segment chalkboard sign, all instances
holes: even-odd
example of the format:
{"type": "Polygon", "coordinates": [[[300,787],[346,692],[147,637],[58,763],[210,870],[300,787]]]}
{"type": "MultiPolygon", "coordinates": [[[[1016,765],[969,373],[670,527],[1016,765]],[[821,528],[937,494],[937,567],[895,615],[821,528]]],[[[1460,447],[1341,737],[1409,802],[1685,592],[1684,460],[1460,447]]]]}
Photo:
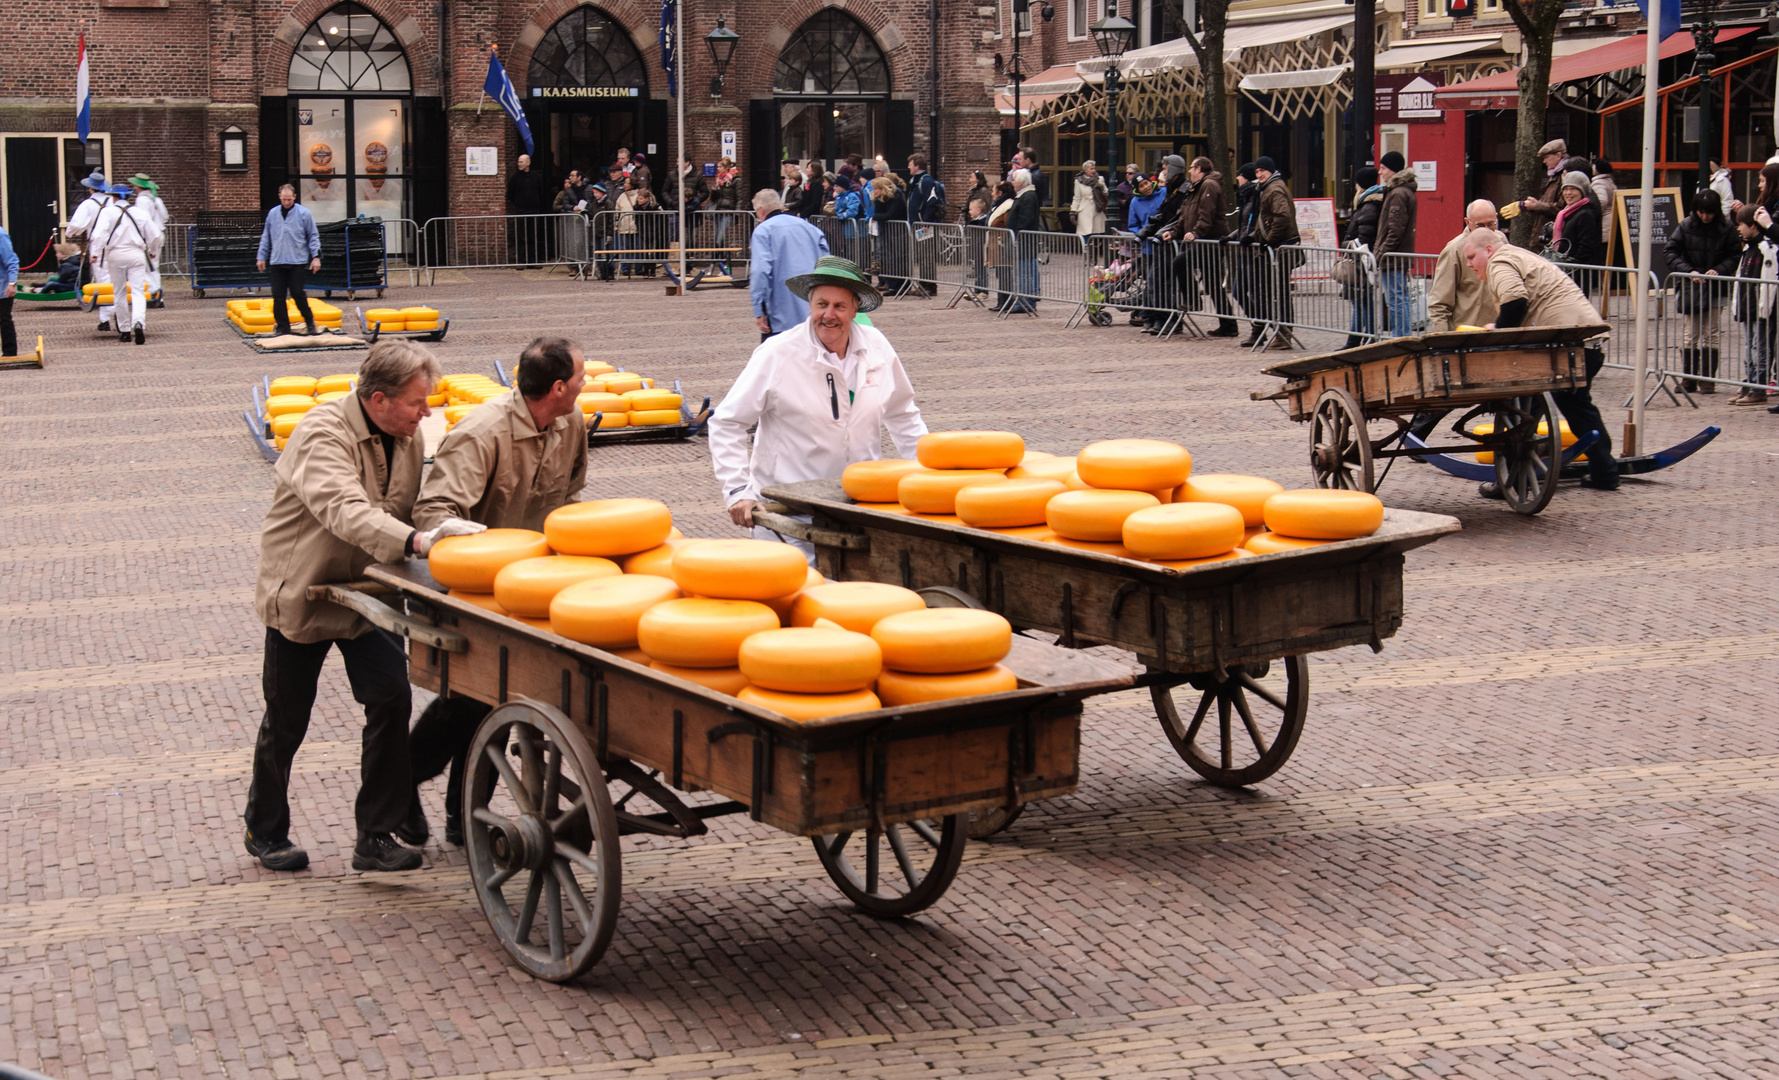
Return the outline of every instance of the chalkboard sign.
{"type": "MultiPolygon", "coordinates": [[[[1658,283],[1664,282],[1668,270],[1665,259],[1665,244],[1684,217],[1681,205],[1681,191],[1676,188],[1656,188],[1653,209],[1654,229],[1652,251],[1652,269],[1658,283]]],[[[1642,219],[1642,189],[1619,189],[1616,194],[1618,231],[1609,247],[1607,264],[1612,265],[1614,248],[1621,244],[1625,254],[1625,265],[1634,266],[1638,257],[1642,219]]]]}

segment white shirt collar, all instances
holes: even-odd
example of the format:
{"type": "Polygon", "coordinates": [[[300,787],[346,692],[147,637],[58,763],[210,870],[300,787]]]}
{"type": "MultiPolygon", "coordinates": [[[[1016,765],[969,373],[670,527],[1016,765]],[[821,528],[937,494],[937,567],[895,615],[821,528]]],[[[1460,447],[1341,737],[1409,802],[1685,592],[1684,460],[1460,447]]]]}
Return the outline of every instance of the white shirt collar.
{"type": "Polygon", "coordinates": [[[832,353],[820,339],[813,316],[805,321],[808,337],[815,350],[816,358],[842,371],[849,389],[858,389],[858,373],[864,361],[865,349],[863,338],[856,325],[849,328],[847,352],[843,357],[832,353]]]}

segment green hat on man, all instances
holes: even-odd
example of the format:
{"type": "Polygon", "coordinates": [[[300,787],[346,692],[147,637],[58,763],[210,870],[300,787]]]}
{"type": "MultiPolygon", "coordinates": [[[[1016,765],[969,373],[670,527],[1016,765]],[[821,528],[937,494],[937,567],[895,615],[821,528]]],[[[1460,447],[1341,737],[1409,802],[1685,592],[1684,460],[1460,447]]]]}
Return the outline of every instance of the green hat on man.
{"type": "Polygon", "coordinates": [[[149,178],[147,174],[139,172],[128,179],[127,183],[136,188],[143,188],[157,194],[159,189],[157,184],[149,178]]]}
{"type": "Polygon", "coordinates": [[[867,279],[862,269],[855,262],[836,256],[828,255],[819,257],[812,272],[787,279],[785,286],[792,294],[807,301],[811,292],[815,287],[827,285],[842,287],[851,291],[858,297],[860,313],[876,310],[883,303],[883,296],[867,279]]]}

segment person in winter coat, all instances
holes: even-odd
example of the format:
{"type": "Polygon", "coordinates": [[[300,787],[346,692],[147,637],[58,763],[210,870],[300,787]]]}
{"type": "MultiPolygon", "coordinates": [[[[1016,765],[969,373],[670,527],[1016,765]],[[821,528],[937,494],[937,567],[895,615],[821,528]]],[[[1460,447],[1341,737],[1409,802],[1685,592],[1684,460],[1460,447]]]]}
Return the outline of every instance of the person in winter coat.
{"type": "Polygon", "coordinates": [[[863,188],[857,184],[852,166],[848,164],[841,166],[833,192],[833,216],[841,221],[842,249],[839,254],[852,261],[864,265],[868,264],[863,245],[865,240],[869,201],[863,188]]]}
{"type": "Polygon", "coordinates": [[[1143,250],[1145,289],[1141,314],[1144,334],[1157,334],[1172,318],[1178,298],[1167,297],[1165,283],[1171,267],[1171,252],[1162,244],[1170,239],[1191,189],[1187,162],[1181,155],[1167,155],[1162,162],[1161,204],[1153,211],[1139,235],[1144,239],[1143,250]],[[1151,241],[1159,236],[1161,243],[1151,241]]]}
{"type": "Polygon", "coordinates": [[[1349,336],[1344,347],[1353,348],[1363,343],[1374,334],[1374,308],[1372,286],[1375,281],[1375,257],[1367,258],[1365,253],[1375,253],[1379,223],[1384,201],[1384,186],[1378,182],[1379,170],[1367,165],[1354,173],[1355,193],[1347,239],[1349,248],[1364,247],[1364,252],[1355,251],[1351,256],[1355,270],[1354,283],[1350,288],[1353,309],[1349,336]]]}
{"type": "Polygon", "coordinates": [[[1024,168],[1014,170],[1010,181],[1014,189],[1013,206],[1005,224],[1014,237],[1017,293],[1007,311],[1035,315],[1040,289],[1037,255],[1038,251],[1033,242],[1036,238],[1022,239],[1021,234],[1043,231],[1040,196],[1032,181],[1030,172],[1024,168]]]}
{"type": "Polygon", "coordinates": [[[1221,240],[1228,230],[1227,209],[1220,172],[1215,171],[1209,157],[1198,156],[1188,166],[1189,188],[1175,224],[1161,234],[1164,240],[1178,240],[1183,247],[1172,268],[1184,299],[1184,311],[1198,311],[1200,304],[1199,282],[1210,297],[1218,317],[1218,327],[1207,335],[1213,337],[1233,337],[1239,334],[1233,315],[1225,274],[1221,247],[1211,247],[1209,242],[1221,240]]]}
{"type": "Polygon", "coordinates": [[[825,172],[820,161],[811,160],[804,163],[802,173],[802,181],[797,204],[792,208],[796,215],[807,220],[821,213],[826,200],[825,172]]]}
{"type": "Polygon", "coordinates": [[[786,284],[791,278],[809,271],[821,257],[830,253],[826,237],[818,227],[788,212],[777,192],[770,189],[763,189],[754,196],[752,203],[757,223],[750,240],[750,264],[748,280],[751,308],[763,341],[804,321],[808,316],[807,302],[791,292],[786,284]]]}
{"type": "Polygon", "coordinates": [[[1231,231],[1219,238],[1225,249],[1232,298],[1255,325],[1255,329],[1248,342],[1250,346],[1260,333],[1260,269],[1265,265],[1252,250],[1252,238],[1258,222],[1258,189],[1254,163],[1244,163],[1235,172],[1235,197],[1236,207],[1231,231]]]}
{"type": "Polygon", "coordinates": [[[1096,163],[1090,159],[1083,162],[1081,172],[1075,177],[1070,208],[1074,218],[1076,235],[1087,236],[1105,232],[1106,212],[1109,202],[1109,190],[1104,179],[1097,172],[1096,163]]]}
{"type": "Polygon", "coordinates": [[[1747,280],[1737,282],[1732,300],[1731,319],[1744,325],[1747,359],[1744,381],[1756,388],[1746,389],[1729,403],[1739,406],[1766,405],[1769,395],[1766,388],[1774,377],[1776,332],[1779,328],[1779,246],[1765,237],[1756,219],[1756,206],[1744,205],[1736,213],[1736,227],[1745,244],[1736,277],[1747,280]]]}
{"type": "MultiPolygon", "coordinates": [[[[1600,239],[1599,213],[1590,179],[1580,171],[1565,174],[1561,191],[1564,207],[1558,214],[1553,227],[1552,247],[1569,261],[1583,267],[1600,266],[1604,257],[1600,239]]],[[[1590,294],[1599,283],[1599,272],[1595,270],[1570,268],[1568,272],[1585,294],[1590,294]]]]}
{"type": "MultiPolygon", "coordinates": [[[[626,190],[616,199],[618,247],[623,250],[639,251],[652,244],[644,227],[650,215],[638,215],[632,211],[653,211],[657,209],[652,193],[641,177],[633,172],[626,181],[626,190]]],[[[622,276],[655,276],[655,259],[642,257],[625,257],[621,262],[622,276]]]]}
{"type": "Polygon", "coordinates": [[[1540,192],[1535,196],[1529,196],[1520,200],[1520,205],[1530,222],[1529,243],[1535,247],[1540,245],[1544,225],[1552,221],[1560,208],[1560,196],[1561,180],[1567,155],[1566,142],[1560,138],[1548,142],[1540,148],[1539,156],[1547,172],[1547,178],[1540,192]]]}
{"type": "Polygon", "coordinates": [[[962,212],[966,223],[971,223],[971,217],[968,210],[969,204],[979,199],[989,206],[993,206],[995,202],[993,185],[989,181],[984,170],[974,170],[972,174],[972,186],[964,200],[962,212]]]}
{"type": "MultiPolygon", "coordinates": [[[[1719,195],[1707,187],[1694,194],[1689,215],[1676,228],[1664,247],[1669,273],[1721,276],[1734,275],[1742,246],[1740,236],[1725,222],[1719,195]]],[[[1718,373],[1720,352],[1718,308],[1724,296],[1717,285],[1691,281],[1674,283],[1678,286],[1676,309],[1687,317],[1681,362],[1685,375],[1714,379],[1718,373]]],[[[1715,393],[1715,382],[1685,379],[1682,387],[1705,394],[1715,393]]]]}
{"type": "Polygon", "coordinates": [[[1708,185],[1712,190],[1718,193],[1726,215],[1732,215],[1743,205],[1734,195],[1733,183],[1730,171],[1722,166],[1717,160],[1713,159],[1709,163],[1711,173],[1708,185]]]}
{"type": "Polygon", "coordinates": [[[1756,221],[1767,239],[1779,244],[1779,159],[1765,163],[1758,175],[1755,203],[1757,207],[1756,221]]]}
{"type": "Polygon", "coordinates": [[[1601,225],[1601,239],[1603,245],[1610,244],[1616,222],[1616,193],[1618,189],[1610,162],[1603,158],[1595,158],[1591,165],[1592,178],[1591,183],[1599,209],[1601,225]]]}
{"type": "MultiPolygon", "coordinates": [[[[1294,305],[1290,287],[1290,272],[1302,262],[1303,255],[1295,250],[1283,251],[1279,248],[1293,248],[1301,242],[1294,202],[1287,181],[1271,158],[1263,156],[1255,162],[1255,175],[1260,187],[1257,229],[1253,239],[1274,249],[1271,269],[1262,282],[1262,297],[1265,314],[1277,330],[1267,348],[1284,351],[1295,347],[1290,327],[1294,320],[1294,305]]],[[[1258,342],[1265,328],[1257,326],[1248,343],[1250,347],[1258,342]]]]}
{"type": "Polygon", "coordinates": [[[1374,253],[1377,259],[1388,315],[1388,332],[1395,336],[1407,336],[1413,332],[1411,307],[1408,281],[1412,265],[1408,255],[1416,250],[1417,178],[1400,153],[1391,150],[1379,159],[1378,174],[1384,189],[1374,253]]]}
{"type": "Polygon", "coordinates": [[[910,254],[906,239],[897,240],[895,230],[902,228],[891,223],[907,221],[907,200],[900,180],[892,173],[878,175],[870,183],[873,219],[892,230],[879,236],[877,273],[879,288],[891,295],[896,295],[905,288],[910,254]]]}
{"type": "Polygon", "coordinates": [[[723,157],[718,162],[716,177],[710,182],[710,195],[709,208],[715,211],[713,247],[720,250],[713,253],[713,263],[728,263],[728,254],[722,250],[726,247],[726,237],[737,216],[742,212],[742,180],[740,172],[731,158],[723,157]]]}
{"type": "Polygon", "coordinates": [[[1498,227],[1498,211],[1488,200],[1475,200],[1466,208],[1465,229],[1444,247],[1436,260],[1434,272],[1428,288],[1429,333],[1453,331],[1459,325],[1479,327],[1494,321],[1498,312],[1491,294],[1465,260],[1463,246],[1470,232],[1481,229],[1495,231],[1498,227]]]}

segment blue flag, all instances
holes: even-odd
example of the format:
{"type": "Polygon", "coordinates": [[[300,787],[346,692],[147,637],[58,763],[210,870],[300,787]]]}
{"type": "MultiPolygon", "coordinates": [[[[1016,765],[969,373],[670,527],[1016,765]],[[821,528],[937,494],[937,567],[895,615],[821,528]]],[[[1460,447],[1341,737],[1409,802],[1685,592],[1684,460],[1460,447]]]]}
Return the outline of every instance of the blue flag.
{"type": "Polygon", "coordinates": [[[525,145],[527,154],[534,153],[533,138],[516,92],[498,58],[497,50],[491,49],[490,63],[483,90],[493,97],[514,122],[525,145]]]}
{"type": "MultiPolygon", "coordinates": [[[[1680,0],[1659,0],[1659,24],[1654,27],[1658,40],[1664,40],[1681,29],[1681,7],[1680,0]]],[[[1652,0],[1637,0],[1638,6],[1647,21],[1654,23],[1650,10],[1652,0]]]]}
{"type": "Polygon", "coordinates": [[[677,23],[676,18],[677,0],[662,0],[660,29],[661,67],[665,71],[670,96],[677,97],[677,23]]]}

